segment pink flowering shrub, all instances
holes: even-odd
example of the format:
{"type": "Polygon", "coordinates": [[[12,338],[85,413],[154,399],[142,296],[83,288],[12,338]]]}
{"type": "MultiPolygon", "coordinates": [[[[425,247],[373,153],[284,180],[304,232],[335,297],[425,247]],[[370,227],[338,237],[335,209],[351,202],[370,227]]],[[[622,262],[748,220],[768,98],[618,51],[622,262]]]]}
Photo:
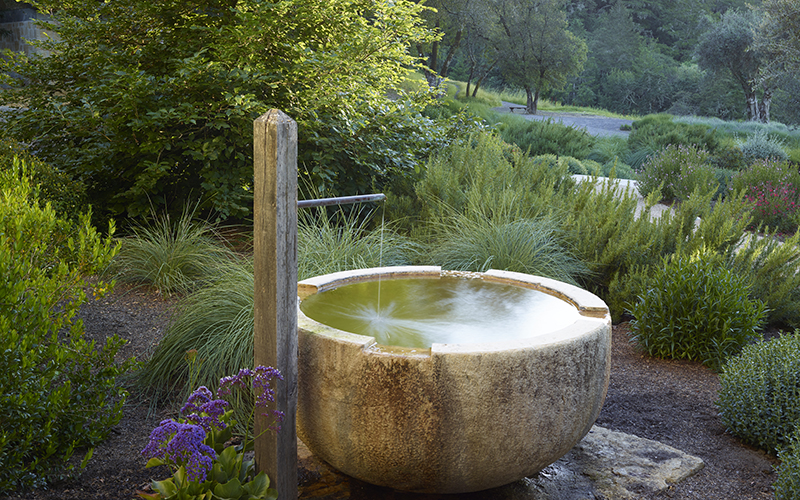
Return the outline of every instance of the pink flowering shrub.
{"type": "Polygon", "coordinates": [[[639,191],[642,196],[646,197],[661,186],[661,200],[667,202],[687,199],[694,190],[699,188],[705,192],[716,189],[717,183],[714,167],[709,164],[710,154],[706,151],[693,146],[675,145],[669,145],[656,154],[645,161],[637,177],[639,191]]]}
{"type": "Polygon", "coordinates": [[[752,212],[753,220],[749,228],[768,227],[781,233],[791,233],[796,232],[800,218],[798,211],[800,207],[800,174],[795,166],[787,162],[780,162],[772,160],[758,160],[750,168],[734,176],[732,180],[732,189],[746,189],[746,199],[755,204],[752,212]]]}

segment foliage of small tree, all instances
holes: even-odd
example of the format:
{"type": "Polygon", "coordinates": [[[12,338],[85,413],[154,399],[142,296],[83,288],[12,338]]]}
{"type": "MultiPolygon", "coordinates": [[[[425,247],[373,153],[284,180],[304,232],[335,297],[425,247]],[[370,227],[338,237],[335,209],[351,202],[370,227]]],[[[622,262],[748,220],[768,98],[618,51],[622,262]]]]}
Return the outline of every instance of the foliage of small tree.
{"type": "MultiPolygon", "coordinates": [[[[433,35],[423,24],[420,14],[425,7],[409,0],[289,0],[275,3],[262,0],[193,0],[86,2],[75,0],[38,0],[31,3],[54,20],[44,25],[57,36],[37,44],[48,56],[7,55],[0,63],[8,87],[0,96],[0,102],[17,106],[3,113],[4,132],[28,144],[43,159],[86,184],[89,198],[112,215],[138,216],[165,206],[180,209],[187,199],[200,199],[201,207],[225,216],[248,216],[252,195],[252,120],[270,108],[280,108],[298,121],[305,153],[327,149],[331,130],[323,128],[317,116],[345,114],[349,120],[361,120],[360,106],[378,106],[388,101],[387,90],[396,86],[416,60],[408,51],[409,44],[431,40],[433,35]],[[355,103],[355,113],[343,111],[344,103],[355,103]]],[[[383,114],[362,118],[378,125],[362,129],[364,150],[393,122],[383,114]]],[[[304,158],[314,184],[326,184],[333,192],[339,189],[316,164],[312,153],[304,158]]],[[[390,107],[387,114],[420,111],[425,101],[405,102],[390,107]]],[[[359,158],[350,165],[356,171],[377,172],[387,167],[359,158]]],[[[397,153],[397,168],[408,168],[406,158],[397,153]]],[[[391,154],[381,159],[393,162],[391,154]]]]}
{"type": "Polygon", "coordinates": [[[558,89],[565,84],[568,77],[577,75],[581,70],[586,60],[587,48],[585,42],[569,31],[564,8],[565,0],[540,0],[531,2],[524,0],[501,0],[490,4],[490,11],[494,19],[492,30],[490,37],[501,56],[500,66],[506,80],[510,83],[524,89],[527,95],[526,112],[533,114],[537,112],[538,100],[541,93],[551,89],[558,89]]]}
{"type": "Polygon", "coordinates": [[[800,6],[795,0],[764,0],[758,10],[763,16],[755,32],[755,48],[760,51],[769,54],[764,70],[767,77],[777,76],[785,72],[796,75],[800,73],[800,6]]]}
{"type": "Polygon", "coordinates": [[[758,80],[759,72],[763,65],[763,55],[753,48],[754,38],[754,30],[760,21],[758,15],[752,11],[742,12],[730,10],[723,15],[722,19],[702,35],[697,50],[700,66],[714,72],[727,72],[741,87],[746,105],[748,119],[768,123],[770,119],[770,107],[773,90],[767,81],[763,81],[759,89],[758,80]]]}

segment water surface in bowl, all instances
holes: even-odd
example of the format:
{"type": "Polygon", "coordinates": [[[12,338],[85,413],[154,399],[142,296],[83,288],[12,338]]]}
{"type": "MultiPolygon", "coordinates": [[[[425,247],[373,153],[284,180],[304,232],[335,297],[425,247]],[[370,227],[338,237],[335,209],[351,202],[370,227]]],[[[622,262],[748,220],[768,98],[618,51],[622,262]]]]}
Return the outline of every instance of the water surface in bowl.
{"type": "Polygon", "coordinates": [[[503,341],[535,337],[566,327],[578,319],[578,310],[567,302],[540,291],[501,283],[453,277],[442,278],[388,279],[354,283],[311,295],[301,302],[301,310],[310,318],[329,326],[353,333],[375,337],[377,342],[382,345],[418,348],[429,348],[434,343],[455,343],[462,344],[503,341]]]}

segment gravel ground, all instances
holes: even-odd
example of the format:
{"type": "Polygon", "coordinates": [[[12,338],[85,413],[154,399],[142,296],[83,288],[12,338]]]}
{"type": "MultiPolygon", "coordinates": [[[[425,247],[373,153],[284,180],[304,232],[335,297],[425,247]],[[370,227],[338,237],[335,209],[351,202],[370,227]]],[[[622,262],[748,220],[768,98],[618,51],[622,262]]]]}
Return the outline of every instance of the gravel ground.
{"type": "MultiPolygon", "coordinates": [[[[590,134],[598,137],[609,136],[627,137],[630,133],[619,129],[623,125],[632,125],[632,120],[612,118],[600,116],[571,113],[547,112],[540,111],[535,115],[521,113],[524,110],[515,110],[514,113],[524,117],[529,120],[544,120],[549,118],[568,126],[572,126],[579,129],[583,128],[590,134]]],[[[502,106],[494,109],[499,112],[511,112],[509,106],[513,106],[518,107],[519,105],[503,101],[502,106]]]]}
{"type": "MultiPolygon", "coordinates": [[[[642,356],[628,343],[628,324],[614,326],[611,380],[608,394],[597,424],[610,429],[662,442],[703,459],[706,465],[699,473],[659,494],[642,493],[641,499],[663,498],[707,500],[772,499],[771,486],[777,475],[772,471],[777,460],[764,453],[744,445],[724,430],[714,405],[719,385],[717,374],[696,363],[658,360],[642,356]]],[[[144,489],[150,480],[166,478],[164,469],[146,469],[139,452],[146,444],[150,431],[162,419],[169,415],[169,409],[153,407],[144,396],[134,391],[125,407],[123,420],[112,431],[108,440],[97,449],[84,474],[76,480],[50,486],[49,490],[25,493],[11,498],[30,499],[132,499],[137,489],[144,489]]],[[[115,333],[128,340],[124,355],[145,359],[162,336],[175,302],[145,291],[118,287],[115,292],[103,299],[86,304],[80,313],[89,337],[99,339],[115,333]]],[[[303,473],[301,493],[303,499],[390,499],[421,500],[468,498],[464,495],[444,496],[423,496],[370,487],[356,481],[339,480],[333,489],[314,487],[315,478],[303,473]]]]}

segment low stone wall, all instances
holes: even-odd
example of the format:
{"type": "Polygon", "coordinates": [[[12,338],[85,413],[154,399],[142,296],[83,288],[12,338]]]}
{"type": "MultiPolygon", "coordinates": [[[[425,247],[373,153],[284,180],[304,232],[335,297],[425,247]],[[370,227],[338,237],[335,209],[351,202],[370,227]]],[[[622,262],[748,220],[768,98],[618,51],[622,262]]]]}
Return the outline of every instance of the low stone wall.
{"type": "Polygon", "coordinates": [[[35,24],[33,20],[40,19],[47,19],[47,16],[39,13],[31,8],[21,8],[12,10],[4,10],[0,11],[0,49],[9,49],[16,52],[23,52],[29,55],[43,52],[26,43],[26,40],[44,39],[46,36],[45,31],[35,24]]]}

